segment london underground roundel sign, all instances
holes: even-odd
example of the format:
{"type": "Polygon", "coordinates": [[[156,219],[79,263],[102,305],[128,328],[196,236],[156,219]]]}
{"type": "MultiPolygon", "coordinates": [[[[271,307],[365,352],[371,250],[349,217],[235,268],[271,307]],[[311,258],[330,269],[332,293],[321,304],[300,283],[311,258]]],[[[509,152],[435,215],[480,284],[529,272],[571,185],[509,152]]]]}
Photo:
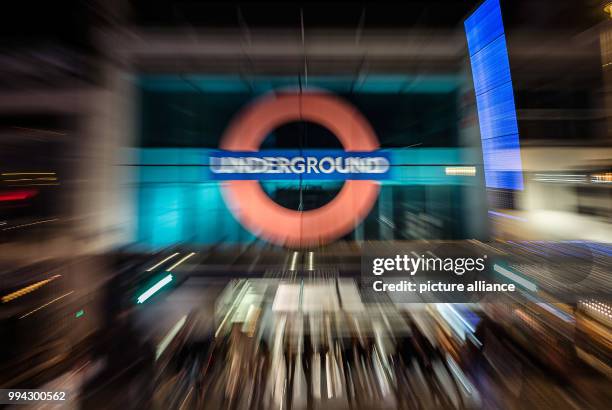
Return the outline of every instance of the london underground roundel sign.
{"type": "MultiPolygon", "coordinates": [[[[370,176],[353,178],[363,165],[384,163],[382,172],[388,169],[388,162],[383,158],[348,158],[347,161],[353,160],[352,169],[357,171],[348,171],[345,164],[346,181],[338,194],[331,202],[317,209],[305,211],[292,210],[279,205],[266,194],[258,180],[250,178],[232,179],[228,177],[222,186],[223,195],[232,212],[242,225],[256,235],[276,244],[294,247],[307,247],[328,243],[352,231],[367,215],[376,201],[380,184],[370,176]]],[[[378,139],[369,123],[356,108],[334,95],[322,92],[283,93],[262,97],[247,107],[233,119],[221,140],[220,148],[226,152],[258,153],[261,144],[267,135],[277,127],[292,121],[307,121],[316,123],[329,129],[341,142],[346,155],[361,154],[366,156],[379,147],[378,139]]],[[[262,158],[250,158],[249,165],[256,161],[274,161],[277,168],[287,170],[311,170],[320,175],[331,170],[332,166],[338,166],[341,158],[306,159],[300,158],[282,160],[266,157],[262,158]],[[314,166],[320,166],[321,173],[314,166]]]]}

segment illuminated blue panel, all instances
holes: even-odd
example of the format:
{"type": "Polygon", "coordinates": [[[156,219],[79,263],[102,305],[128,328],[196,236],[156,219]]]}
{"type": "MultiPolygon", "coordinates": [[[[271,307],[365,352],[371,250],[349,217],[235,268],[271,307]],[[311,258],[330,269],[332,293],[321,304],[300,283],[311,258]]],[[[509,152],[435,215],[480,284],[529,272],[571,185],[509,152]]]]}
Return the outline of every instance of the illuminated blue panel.
{"type": "Polygon", "coordinates": [[[511,82],[510,71],[505,38],[502,36],[495,40],[475,54],[471,56],[471,62],[474,78],[475,94],[479,95],[492,90],[500,86],[511,82]]]}
{"type": "Polygon", "coordinates": [[[521,162],[519,136],[507,48],[499,0],[487,0],[464,22],[472,71],[481,136],[486,187],[519,190],[523,189],[522,167],[521,162]]]}
{"type": "Polygon", "coordinates": [[[503,137],[509,135],[518,135],[518,129],[511,82],[480,95],[475,96],[478,109],[481,137],[483,140],[503,137]]]}
{"type": "Polygon", "coordinates": [[[471,56],[475,54],[494,40],[504,35],[504,30],[501,13],[501,9],[498,0],[487,0],[464,22],[470,55],[471,56]]]}

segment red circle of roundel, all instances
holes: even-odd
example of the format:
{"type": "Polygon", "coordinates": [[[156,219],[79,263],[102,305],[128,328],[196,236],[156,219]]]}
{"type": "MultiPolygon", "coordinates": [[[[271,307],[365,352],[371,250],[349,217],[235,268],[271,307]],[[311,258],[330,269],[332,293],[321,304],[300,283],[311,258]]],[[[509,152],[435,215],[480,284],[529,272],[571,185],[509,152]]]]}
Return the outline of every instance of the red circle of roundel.
{"type": "MultiPolygon", "coordinates": [[[[288,209],[274,202],[265,192],[258,181],[248,180],[225,181],[222,191],[232,213],[251,232],[271,242],[292,247],[306,247],[328,243],[348,233],[367,216],[375,202],[379,191],[379,185],[376,181],[358,180],[347,180],[336,197],[324,206],[313,210],[299,211],[288,209]]],[[[257,151],[267,134],[280,125],[293,121],[309,121],[322,125],[335,134],[346,151],[372,151],[379,147],[377,138],[369,123],[354,107],[335,96],[321,92],[284,93],[262,97],[242,111],[230,124],[221,141],[220,149],[234,151],[257,151]]]]}

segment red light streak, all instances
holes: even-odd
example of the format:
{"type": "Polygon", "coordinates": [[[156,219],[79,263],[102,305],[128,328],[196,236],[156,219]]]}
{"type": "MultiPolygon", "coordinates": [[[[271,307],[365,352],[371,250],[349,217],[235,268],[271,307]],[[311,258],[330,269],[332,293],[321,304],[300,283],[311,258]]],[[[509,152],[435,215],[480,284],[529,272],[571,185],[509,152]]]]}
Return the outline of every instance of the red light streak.
{"type": "Polygon", "coordinates": [[[20,191],[0,192],[0,202],[9,201],[13,201],[24,200],[33,197],[39,192],[35,190],[22,190],[20,191]]]}

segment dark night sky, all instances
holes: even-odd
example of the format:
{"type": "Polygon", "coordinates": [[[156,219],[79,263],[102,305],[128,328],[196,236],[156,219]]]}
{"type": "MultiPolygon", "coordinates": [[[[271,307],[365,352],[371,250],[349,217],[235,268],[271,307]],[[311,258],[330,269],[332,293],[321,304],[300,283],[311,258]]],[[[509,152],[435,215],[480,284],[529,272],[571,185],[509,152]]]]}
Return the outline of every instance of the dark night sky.
{"type": "MultiPolygon", "coordinates": [[[[361,23],[364,30],[379,28],[417,29],[457,27],[463,20],[480,2],[472,0],[446,0],[391,2],[224,2],[177,0],[134,0],[125,2],[114,0],[82,1],[75,0],[53,1],[27,0],[16,0],[4,3],[0,19],[0,46],[58,44],[84,51],[90,47],[91,27],[118,22],[116,9],[126,10],[118,14],[126,15],[128,23],[145,26],[177,26],[238,28],[245,24],[250,28],[269,27],[285,28],[300,27],[300,9],[303,13],[306,28],[357,28],[361,23]]],[[[601,0],[502,0],[505,22],[508,29],[519,28],[556,29],[578,33],[604,20],[601,0]]]]}

